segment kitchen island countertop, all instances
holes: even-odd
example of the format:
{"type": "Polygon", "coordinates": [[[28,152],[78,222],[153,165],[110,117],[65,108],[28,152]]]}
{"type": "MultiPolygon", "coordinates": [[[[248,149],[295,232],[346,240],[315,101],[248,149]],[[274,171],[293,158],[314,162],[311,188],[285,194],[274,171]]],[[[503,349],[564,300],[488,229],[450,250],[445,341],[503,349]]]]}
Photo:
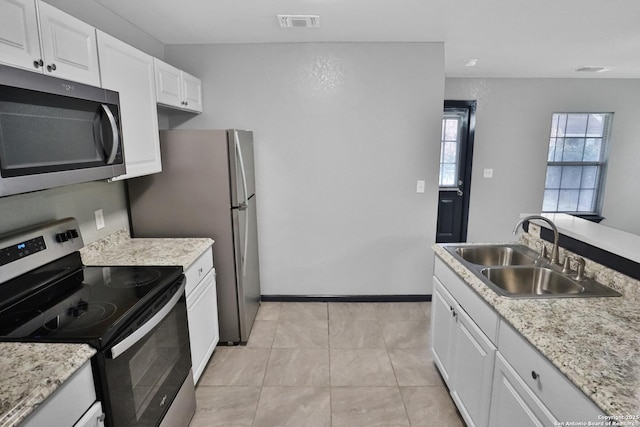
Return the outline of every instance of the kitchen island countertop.
{"type": "Polygon", "coordinates": [[[20,343],[4,342],[0,344],[0,427],[12,427],[20,424],[95,354],[95,350],[87,345],[81,344],[20,343]]]}
{"type": "Polygon", "coordinates": [[[607,415],[640,417],[640,312],[636,295],[626,295],[621,297],[593,298],[513,299],[499,296],[439,244],[432,247],[438,256],[479,295],[572,382],[579,388],[607,415]]]}

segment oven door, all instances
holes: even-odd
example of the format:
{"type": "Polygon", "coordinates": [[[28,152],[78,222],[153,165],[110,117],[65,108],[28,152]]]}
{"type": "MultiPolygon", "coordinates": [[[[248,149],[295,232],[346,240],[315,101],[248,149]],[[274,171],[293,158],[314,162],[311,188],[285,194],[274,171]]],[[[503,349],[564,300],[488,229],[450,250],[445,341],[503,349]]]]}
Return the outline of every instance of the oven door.
{"type": "MultiPolygon", "coordinates": [[[[153,302],[132,323],[114,342],[116,343],[100,353],[98,358],[100,382],[105,409],[107,426],[158,426],[190,373],[191,365],[185,293],[185,281],[183,277],[153,302]]],[[[190,382],[192,389],[190,395],[193,396],[193,383],[190,382]]]]}

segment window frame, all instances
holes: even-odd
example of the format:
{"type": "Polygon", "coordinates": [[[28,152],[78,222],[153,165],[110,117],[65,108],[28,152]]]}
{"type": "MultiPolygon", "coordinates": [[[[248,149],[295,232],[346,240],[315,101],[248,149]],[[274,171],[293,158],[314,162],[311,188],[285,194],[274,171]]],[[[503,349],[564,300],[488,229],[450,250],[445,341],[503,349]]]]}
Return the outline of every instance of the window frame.
{"type": "MultiPolygon", "coordinates": [[[[608,155],[611,142],[612,127],[614,115],[614,112],[585,112],[568,111],[564,112],[552,112],[551,123],[547,148],[547,159],[545,173],[545,178],[542,207],[542,212],[547,213],[564,213],[587,218],[601,218],[602,209],[608,164],[608,155]],[[594,195],[595,201],[592,202],[593,210],[589,211],[571,210],[562,210],[558,209],[560,202],[560,197],[558,197],[555,210],[544,209],[544,200],[547,190],[563,190],[561,182],[559,187],[547,188],[547,182],[548,172],[550,166],[563,167],[597,167],[599,172],[594,187],[594,195]],[[567,139],[576,138],[584,139],[585,143],[589,139],[601,139],[600,160],[594,161],[579,161],[549,160],[551,147],[551,141],[555,138],[556,143],[561,139],[564,145],[567,139]],[[585,133],[581,135],[571,135],[566,133],[566,127],[563,137],[553,133],[557,115],[566,115],[565,127],[571,115],[601,115],[605,117],[602,135],[597,137],[592,136],[588,137],[588,121],[585,127],[585,133]]],[[[576,189],[581,190],[583,186],[576,189]]]]}

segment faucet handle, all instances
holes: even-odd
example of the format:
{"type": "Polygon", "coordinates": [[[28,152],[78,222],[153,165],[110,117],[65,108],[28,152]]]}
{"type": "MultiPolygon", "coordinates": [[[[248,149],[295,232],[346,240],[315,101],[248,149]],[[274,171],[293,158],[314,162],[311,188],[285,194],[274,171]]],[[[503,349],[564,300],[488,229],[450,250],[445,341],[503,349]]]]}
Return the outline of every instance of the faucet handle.
{"type": "Polygon", "coordinates": [[[586,279],[585,272],[585,265],[586,263],[583,257],[577,256],[566,256],[564,260],[563,266],[562,273],[567,274],[571,273],[570,260],[572,259],[578,264],[576,272],[575,280],[582,281],[586,279]]]}
{"type": "Polygon", "coordinates": [[[548,252],[546,247],[543,243],[542,245],[541,250],[539,257],[538,256],[538,261],[542,261],[548,259],[548,252]]]}

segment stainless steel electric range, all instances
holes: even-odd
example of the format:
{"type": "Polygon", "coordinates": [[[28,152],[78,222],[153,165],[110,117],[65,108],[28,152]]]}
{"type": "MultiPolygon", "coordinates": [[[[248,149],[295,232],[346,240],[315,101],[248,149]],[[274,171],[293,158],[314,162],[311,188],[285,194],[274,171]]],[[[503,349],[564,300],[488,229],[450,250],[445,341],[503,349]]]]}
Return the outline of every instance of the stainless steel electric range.
{"type": "Polygon", "coordinates": [[[195,397],[192,377],[185,295],[185,281],[181,267],[125,267],[83,266],[79,251],[83,244],[77,221],[71,217],[0,237],[0,331],[0,341],[86,343],[98,350],[92,361],[96,390],[105,412],[105,424],[110,427],[137,426],[187,426],[195,410],[195,397]]]}

